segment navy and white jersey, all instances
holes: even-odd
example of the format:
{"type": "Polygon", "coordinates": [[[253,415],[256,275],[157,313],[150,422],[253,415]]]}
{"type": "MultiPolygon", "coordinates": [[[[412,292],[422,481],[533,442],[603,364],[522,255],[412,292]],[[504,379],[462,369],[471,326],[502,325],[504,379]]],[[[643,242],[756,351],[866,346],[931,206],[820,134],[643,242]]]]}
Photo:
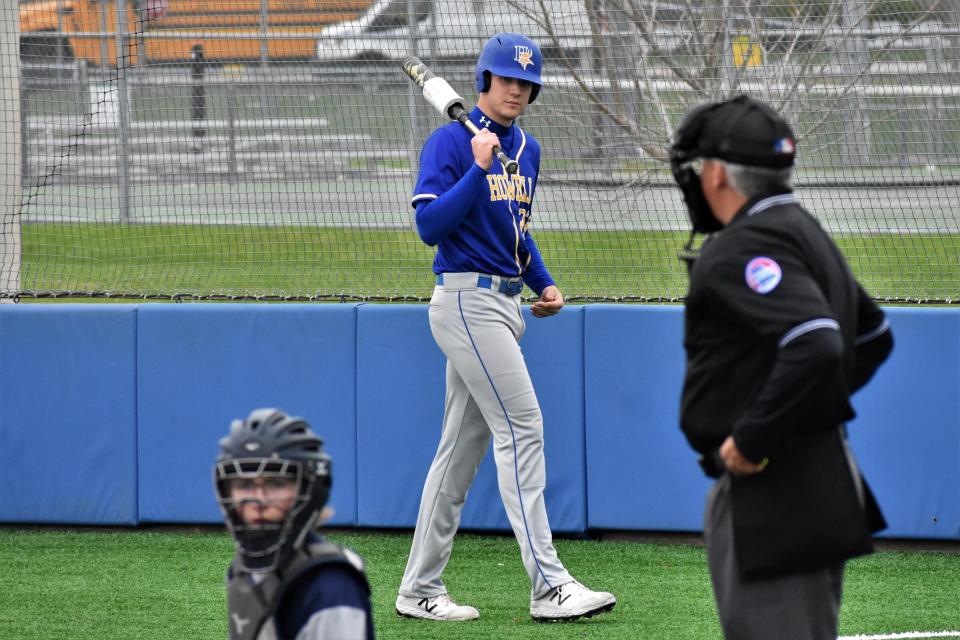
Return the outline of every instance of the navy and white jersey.
{"type": "Polygon", "coordinates": [[[365,586],[356,572],[343,565],[328,564],[321,566],[301,577],[287,589],[275,616],[278,639],[303,640],[341,639],[374,640],[374,630],[370,602],[365,586]]]}
{"type": "Polygon", "coordinates": [[[693,448],[704,454],[716,449],[732,432],[742,453],[755,462],[768,455],[792,433],[838,426],[854,416],[848,397],[866,383],[892,349],[892,337],[883,312],[861,288],[837,247],[815,219],[797,203],[790,192],[749,201],[724,229],[714,234],[704,246],[691,271],[685,318],[686,375],[682,395],[681,424],[693,448]]]}
{"type": "Polygon", "coordinates": [[[362,558],[352,550],[329,542],[312,532],[304,546],[285,562],[282,568],[266,573],[248,573],[240,567],[236,558],[227,571],[228,618],[231,638],[242,640],[319,640],[329,639],[374,640],[374,630],[368,586],[362,558]]]}
{"type": "Polygon", "coordinates": [[[434,273],[459,272],[475,272],[510,277],[522,276],[525,282],[537,295],[554,282],[545,266],[530,230],[533,198],[539,173],[541,152],[539,141],[515,124],[505,127],[491,120],[478,108],[474,108],[469,117],[480,129],[486,128],[497,135],[504,154],[520,163],[518,173],[510,176],[496,157],[487,172],[474,161],[470,142],[473,135],[457,121],[435,130],[424,144],[420,159],[420,170],[411,202],[416,209],[417,230],[425,244],[437,247],[433,268],[434,273]]]}

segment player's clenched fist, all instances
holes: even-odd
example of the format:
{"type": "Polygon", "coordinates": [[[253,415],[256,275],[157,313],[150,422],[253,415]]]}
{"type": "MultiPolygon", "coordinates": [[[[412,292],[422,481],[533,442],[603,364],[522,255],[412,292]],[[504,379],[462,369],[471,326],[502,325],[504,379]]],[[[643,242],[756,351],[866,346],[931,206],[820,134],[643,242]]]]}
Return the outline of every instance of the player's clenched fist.
{"type": "Polygon", "coordinates": [[[486,171],[490,168],[493,158],[493,148],[501,143],[497,135],[484,128],[475,136],[471,140],[472,151],[476,164],[486,171]]]}

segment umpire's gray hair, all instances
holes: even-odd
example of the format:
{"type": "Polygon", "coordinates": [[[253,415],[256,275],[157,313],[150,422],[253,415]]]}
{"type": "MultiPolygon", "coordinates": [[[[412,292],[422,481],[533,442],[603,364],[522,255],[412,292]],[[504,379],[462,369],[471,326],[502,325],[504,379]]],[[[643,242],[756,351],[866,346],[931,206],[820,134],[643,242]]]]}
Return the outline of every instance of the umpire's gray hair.
{"type": "Polygon", "coordinates": [[[773,193],[777,193],[789,190],[791,187],[792,167],[774,169],[736,164],[721,160],[716,160],[725,168],[729,182],[733,189],[748,199],[773,193]]]}

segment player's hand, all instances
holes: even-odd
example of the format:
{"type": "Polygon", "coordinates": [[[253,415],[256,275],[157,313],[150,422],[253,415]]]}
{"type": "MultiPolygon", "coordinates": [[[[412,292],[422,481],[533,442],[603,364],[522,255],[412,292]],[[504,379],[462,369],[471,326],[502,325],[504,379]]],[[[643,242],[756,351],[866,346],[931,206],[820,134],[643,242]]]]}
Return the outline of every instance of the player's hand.
{"type": "Polygon", "coordinates": [[[550,285],[543,290],[539,300],[531,305],[531,310],[534,316],[540,318],[552,316],[560,312],[564,305],[563,297],[559,289],[555,285],[550,285]]]}
{"type": "Polygon", "coordinates": [[[472,151],[476,164],[486,171],[492,166],[493,156],[493,147],[499,146],[499,139],[497,135],[484,128],[475,136],[471,140],[472,151]]]}
{"type": "Polygon", "coordinates": [[[733,436],[728,436],[719,449],[720,456],[729,472],[736,476],[747,476],[756,474],[761,472],[766,468],[767,464],[766,460],[758,464],[751,461],[741,454],[736,445],[733,436]]]}

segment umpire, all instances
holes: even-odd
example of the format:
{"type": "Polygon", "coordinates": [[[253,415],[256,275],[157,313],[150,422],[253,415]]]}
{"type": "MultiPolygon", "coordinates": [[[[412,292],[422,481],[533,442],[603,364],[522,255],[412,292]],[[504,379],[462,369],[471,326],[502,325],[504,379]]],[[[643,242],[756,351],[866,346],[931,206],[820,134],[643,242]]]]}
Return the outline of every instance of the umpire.
{"type": "Polygon", "coordinates": [[[871,535],[886,524],[845,440],[845,423],[855,417],[848,397],[867,383],[892,350],[893,340],[885,315],[859,285],[840,252],[815,219],[794,199],[790,183],[796,145],[791,127],[769,107],[744,95],[725,102],[702,105],[686,114],[671,150],[671,164],[696,232],[711,234],[691,262],[685,321],[686,372],[682,396],[681,427],[708,475],[718,479],[706,500],[704,530],[709,566],[722,629],[727,639],[836,639],[845,560],[873,551],[871,535]]]}

